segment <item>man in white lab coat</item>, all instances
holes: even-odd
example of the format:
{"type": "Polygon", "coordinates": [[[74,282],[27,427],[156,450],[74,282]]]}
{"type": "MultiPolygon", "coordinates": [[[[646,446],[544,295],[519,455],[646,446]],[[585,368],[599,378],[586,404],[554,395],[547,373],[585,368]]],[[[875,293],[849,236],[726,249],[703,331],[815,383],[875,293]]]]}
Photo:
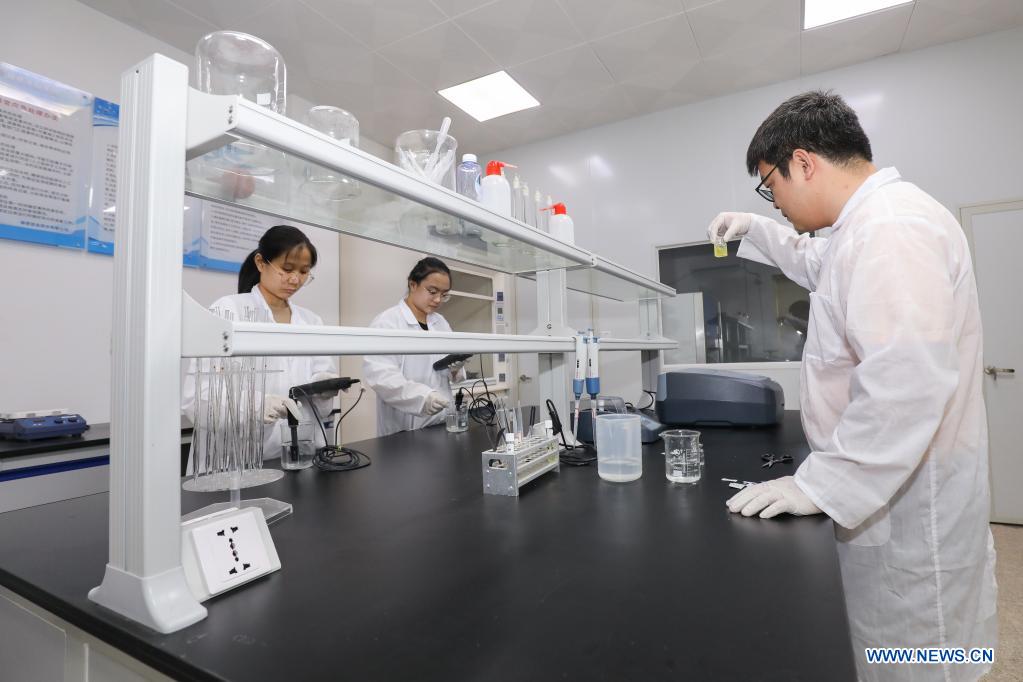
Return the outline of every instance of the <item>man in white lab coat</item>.
{"type": "Polygon", "coordinates": [[[867,647],[994,648],[997,639],[993,542],[989,527],[988,440],[982,388],[982,334],[976,286],[967,241],[955,218],[934,199],[901,177],[896,169],[874,167],[869,143],[854,112],[836,94],[812,91],[787,100],[761,124],[747,151],[747,170],[761,179],[756,191],[782,212],[796,230],[750,213],[721,213],[708,228],[710,240],[742,238],[738,256],[778,267],[792,280],[810,290],[811,309],[802,365],[800,404],[802,422],[812,452],[793,475],[749,487],[727,500],[730,511],[749,516],[826,514],[833,519],[859,680],[976,680],[991,667],[981,664],[932,663],[870,664],[867,647]],[[811,239],[808,232],[832,226],[830,237],[811,239]]]}

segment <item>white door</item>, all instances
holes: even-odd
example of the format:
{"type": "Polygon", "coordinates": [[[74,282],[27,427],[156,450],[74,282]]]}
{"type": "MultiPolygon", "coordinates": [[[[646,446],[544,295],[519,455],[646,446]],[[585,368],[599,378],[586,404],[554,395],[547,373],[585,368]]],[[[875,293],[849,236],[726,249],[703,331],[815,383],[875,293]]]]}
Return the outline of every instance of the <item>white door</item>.
{"type": "Polygon", "coordinates": [[[992,498],[992,521],[1023,525],[1023,393],[1023,301],[1023,272],[1018,263],[1023,250],[1023,201],[963,208],[960,213],[966,235],[971,237],[984,334],[984,389],[990,437],[990,467],[992,498]]]}

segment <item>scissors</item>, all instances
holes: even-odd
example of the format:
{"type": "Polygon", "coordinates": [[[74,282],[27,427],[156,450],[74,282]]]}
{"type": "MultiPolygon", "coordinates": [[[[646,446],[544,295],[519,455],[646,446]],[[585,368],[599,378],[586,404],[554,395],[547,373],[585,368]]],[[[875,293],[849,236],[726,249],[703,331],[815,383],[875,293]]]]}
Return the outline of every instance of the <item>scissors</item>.
{"type": "Polygon", "coordinates": [[[785,455],[777,456],[770,453],[766,453],[760,458],[765,462],[762,466],[762,468],[772,468],[777,463],[785,463],[792,462],[793,458],[789,455],[785,455]]]}

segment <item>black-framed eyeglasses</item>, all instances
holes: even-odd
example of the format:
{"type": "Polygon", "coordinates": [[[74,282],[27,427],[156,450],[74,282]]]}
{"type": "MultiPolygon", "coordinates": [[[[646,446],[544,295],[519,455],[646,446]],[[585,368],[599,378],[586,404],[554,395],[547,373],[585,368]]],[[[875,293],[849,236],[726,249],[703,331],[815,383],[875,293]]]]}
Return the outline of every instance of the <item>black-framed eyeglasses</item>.
{"type": "Polygon", "coordinates": [[[766,200],[773,203],[774,199],[773,190],[764,186],[764,184],[774,171],[779,167],[780,163],[775,165],[761,181],[755,189],[758,194],[766,200]]]}

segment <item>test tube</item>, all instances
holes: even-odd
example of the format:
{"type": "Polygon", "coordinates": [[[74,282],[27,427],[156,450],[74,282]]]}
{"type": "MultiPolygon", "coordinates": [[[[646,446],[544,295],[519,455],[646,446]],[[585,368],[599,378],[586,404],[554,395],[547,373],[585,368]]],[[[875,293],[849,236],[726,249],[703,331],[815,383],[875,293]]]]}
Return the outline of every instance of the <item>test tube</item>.
{"type": "Polygon", "coordinates": [[[523,209],[520,180],[518,174],[514,175],[511,190],[511,204],[512,218],[521,221],[523,220],[523,209]]]}
{"type": "Polygon", "coordinates": [[[521,189],[522,197],[522,222],[535,227],[536,222],[535,215],[535,207],[527,183],[523,180],[521,189]]]}
{"type": "Polygon", "coordinates": [[[537,189],[534,195],[534,202],[535,228],[548,232],[547,213],[541,209],[544,207],[541,191],[537,189]]]}
{"type": "Polygon", "coordinates": [[[717,258],[722,258],[728,256],[728,250],[727,245],[723,238],[719,235],[714,242],[713,246],[714,250],[714,256],[717,258]]]}

